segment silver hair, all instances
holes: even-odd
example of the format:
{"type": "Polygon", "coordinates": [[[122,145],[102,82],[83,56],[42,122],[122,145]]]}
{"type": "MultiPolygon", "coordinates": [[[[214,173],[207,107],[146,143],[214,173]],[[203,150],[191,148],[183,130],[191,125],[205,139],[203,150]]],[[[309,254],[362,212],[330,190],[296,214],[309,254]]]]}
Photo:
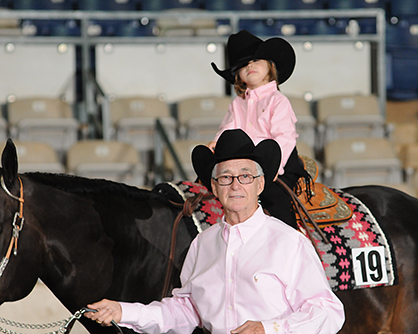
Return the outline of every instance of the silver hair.
{"type": "MultiPolygon", "coordinates": [[[[264,175],[263,169],[262,168],[259,163],[253,160],[254,164],[255,163],[257,175],[264,175]]],[[[212,174],[211,176],[212,178],[216,178],[216,175],[217,167],[219,163],[215,164],[215,165],[212,170],[212,174]]]]}

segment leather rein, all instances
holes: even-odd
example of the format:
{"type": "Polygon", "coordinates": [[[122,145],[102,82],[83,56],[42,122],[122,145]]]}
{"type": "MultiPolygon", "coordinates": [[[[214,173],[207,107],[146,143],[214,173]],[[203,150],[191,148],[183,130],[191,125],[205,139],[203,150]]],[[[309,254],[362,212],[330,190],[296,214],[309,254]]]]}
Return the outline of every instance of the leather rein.
{"type": "Polygon", "coordinates": [[[10,259],[11,254],[13,249],[13,255],[17,256],[17,250],[19,234],[22,231],[24,223],[23,210],[24,199],[23,198],[23,185],[22,181],[20,177],[18,177],[20,185],[20,196],[18,197],[12,194],[8,189],[5,183],[3,175],[1,175],[0,182],[2,188],[6,193],[10,197],[15,200],[19,201],[19,210],[15,213],[12,225],[13,229],[11,240],[7,251],[5,255],[0,263],[0,277],[1,277],[10,259]]]}
{"type": "Polygon", "coordinates": [[[165,279],[161,297],[162,299],[168,295],[171,280],[173,265],[174,267],[174,260],[177,234],[178,226],[183,216],[190,217],[193,213],[197,206],[201,201],[213,199],[216,196],[212,195],[205,196],[202,192],[186,199],[184,204],[168,201],[173,205],[178,207],[182,207],[182,209],[177,216],[174,222],[171,236],[171,240],[169,257],[165,279]]]}

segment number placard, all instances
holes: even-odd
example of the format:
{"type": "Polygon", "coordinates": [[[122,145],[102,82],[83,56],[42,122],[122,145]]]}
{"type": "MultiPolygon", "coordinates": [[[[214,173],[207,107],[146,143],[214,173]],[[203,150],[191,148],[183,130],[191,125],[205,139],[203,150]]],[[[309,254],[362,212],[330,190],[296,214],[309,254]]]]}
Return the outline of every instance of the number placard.
{"type": "Polygon", "coordinates": [[[383,246],[374,246],[376,247],[352,248],[353,268],[356,285],[368,285],[383,284],[388,283],[388,279],[387,274],[385,256],[385,250],[383,246]]]}

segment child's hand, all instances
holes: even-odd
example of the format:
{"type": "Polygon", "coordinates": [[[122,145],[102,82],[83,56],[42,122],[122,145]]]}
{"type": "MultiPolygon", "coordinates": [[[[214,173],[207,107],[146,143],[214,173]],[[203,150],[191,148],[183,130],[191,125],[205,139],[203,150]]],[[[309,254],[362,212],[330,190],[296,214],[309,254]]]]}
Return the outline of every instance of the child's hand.
{"type": "Polygon", "coordinates": [[[277,172],[276,176],[274,178],[273,182],[277,181],[279,174],[279,172],[277,172]]]}
{"type": "Polygon", "coordinates": [[[212,141],[208,143],[207,146],[209,148],[212,150],[213,153],[216,145],[216,141],[212,141]]]}

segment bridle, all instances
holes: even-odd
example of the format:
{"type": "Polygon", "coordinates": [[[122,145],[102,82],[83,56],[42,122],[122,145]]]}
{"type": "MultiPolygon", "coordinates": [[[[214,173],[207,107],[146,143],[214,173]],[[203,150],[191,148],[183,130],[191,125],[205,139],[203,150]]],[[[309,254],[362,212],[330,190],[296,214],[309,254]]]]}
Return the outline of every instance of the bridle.
{"type": "MultiPolygon", "coordinates": [[[[4,180],[3,175],[1,175],[0,179],[0,183],[1,187],[6,193],[10,197],[15,200],[19,201],[19,210],[15,213],[12,225],[13,229],[11,240],[7,251],[0,264],[0,277],[1,277],[10,259],[12,249],[15,256],[17,255],[17,246],[19,234],[23,228],[24,223],[23,210],[24,199],[23,196],[23,184],[21,179],[19,176],[18,178],[20,185],[20,193],[19,197],[12,194],[7,187],[4,180]]],[[[97,312],[97,310],[88,309],[84,307],[73,315],[66,321],[58,322],[63,325],[59,329],[58,333],[69,333],[72,327],[72,323],[76,320],[79,320],[85,312],[97,312]]],[[[112,324],[118,334],[124,334],[120,328],[115,321],[112,320],[112,324]]],[[[32,326],[43,326],[41,325],[28,325],[31,329],[35,328],[32,326]]],[[[7,319],[0,318],[2,321],[7,319]]],[[[20,328],[22,324],[18,323],[20,328]]]]}
{"type": "Polygon", "coordinates": [[[12,225],[13,229],[11,240],[7,251],[5,255],[0,263],[0,277],[1,277],[10,259],[11,253],[13,248],[13,253],[16,257],[17,253],[17,249],[19,234],[23,228],[24,223],[23,210],[24,199],[23,198],[23,184],[21,179],[19,176],[18,178],[20,185],[20,197],[15,196],[10,192],[6,186],[3,175],[1,175],[0,179],[0,183],[2,188],[6,193],[10,197],[15,200],[19,201],[19,210],[15,213],[12,225]]]}

